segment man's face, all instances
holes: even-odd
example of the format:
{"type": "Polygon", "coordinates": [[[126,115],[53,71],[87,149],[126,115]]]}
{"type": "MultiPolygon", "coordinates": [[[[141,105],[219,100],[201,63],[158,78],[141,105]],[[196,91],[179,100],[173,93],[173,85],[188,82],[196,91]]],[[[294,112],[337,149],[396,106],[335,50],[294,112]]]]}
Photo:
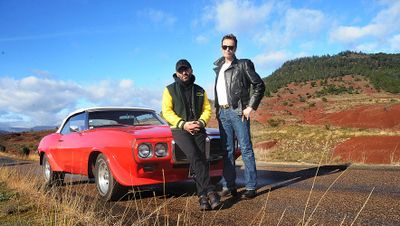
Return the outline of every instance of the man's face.
{"type": "Polygon", "coordinates": [[[181,67],[176,73],[178,77],[179,78],[184,82],[188,81],[190,78],[192,74],[192,69],[187,67],[181,67]]]}
{"type": "Polygon", "coordinates": [[[222,53],[223,56],[227,59],[231,60],[235,54],[236,48],[234,40],[230,39],[224,39],[222,43],[221,49],[222,53]]]}

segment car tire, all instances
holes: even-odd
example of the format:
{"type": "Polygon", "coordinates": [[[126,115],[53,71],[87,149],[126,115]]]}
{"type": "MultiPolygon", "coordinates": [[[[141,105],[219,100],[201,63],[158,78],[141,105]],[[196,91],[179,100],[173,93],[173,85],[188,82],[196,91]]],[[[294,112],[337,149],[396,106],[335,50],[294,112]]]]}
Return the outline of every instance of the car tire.
{"type": "Polygon", "coordinates": [[[111,171],[106,157],[102,154],[101,154],[97,157],[95,165],[95,179],[96,187],[99,193],[99,194],[104,201],[115,201],[121,199],[127,192],[127,187],[121,185],[117,182],[113,176],[111,171]]]}
{"type": "Polygon", "coordinates": [[[44,185],[47,187],[62,185],[64,180],[65,174],[66,173],[62,172],[53,171],[47,156],[46,153],[43,157],[42,164],[42,169],[44,181],[44,185]]]}

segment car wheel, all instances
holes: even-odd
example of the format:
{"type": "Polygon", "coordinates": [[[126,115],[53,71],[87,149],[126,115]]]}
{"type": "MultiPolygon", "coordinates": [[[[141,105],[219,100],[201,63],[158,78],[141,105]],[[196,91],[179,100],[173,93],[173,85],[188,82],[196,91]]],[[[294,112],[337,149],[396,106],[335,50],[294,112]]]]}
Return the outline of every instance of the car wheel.
{"type": "Polygon", "coordinates": [[[95,166],[95,181],[97,189],[102,199],[106,201],[113,200],[119,200],[122,196],[126,194],[127,190],[127,188],[121,185],[117,182],[113,176],[108,164],[106,157],[104,155],[100,154],[97,158],[95,166]]]}
{"type": "Polygon", "coordinates": [[[62,172],[54,172],[48,160],[48,158],[46,154],[43,156],[42,168],[44,179],[44,183],[46,187],[57,185],[62,185],[63,183],[65,174],[62,172]]]}

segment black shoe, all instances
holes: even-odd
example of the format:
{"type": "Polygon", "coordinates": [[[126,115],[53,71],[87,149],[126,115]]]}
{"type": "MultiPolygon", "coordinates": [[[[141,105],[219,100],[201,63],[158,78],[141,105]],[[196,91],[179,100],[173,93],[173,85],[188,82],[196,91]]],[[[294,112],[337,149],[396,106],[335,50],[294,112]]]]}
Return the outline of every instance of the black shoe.
{"type": "Polygon", "coordinates": [[[215,192],[209,192],[207,195],[211,205],[211,207],[213,210],[217,208],[221,203],[220,200],[220,196],[215,192]]]}
{"type": "Polygon", "coordinates": [[[233,197],[237,197],[238,195],[237,189],[231,189],[223,188],[223,190],[218,194],[222,197],[226,197],[230,195],[233,197]]]}
{"type": "Polygon", "coordinates": [[[256,194],[256,190],[247,190],[242,194],[242,198],[247,199],[251,199],[255,197],[256,197],[257,193],[256,194]]]}
{"type": "Polygon", "coordinates": [[[200,210],[204,211],[206,210],[210,210],[211,208],[210,204],[207,197],[208,196],[202,195],[199,198],[200,210]]]}

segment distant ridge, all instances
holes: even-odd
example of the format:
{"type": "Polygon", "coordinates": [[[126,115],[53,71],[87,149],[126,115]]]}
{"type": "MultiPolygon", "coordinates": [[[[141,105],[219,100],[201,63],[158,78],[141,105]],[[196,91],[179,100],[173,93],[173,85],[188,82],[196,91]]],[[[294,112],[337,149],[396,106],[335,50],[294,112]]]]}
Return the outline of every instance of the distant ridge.
{"type": "Polygon", "coordinates": [[[320,56],[305,57],[292,60],[286,62],[269,76],[263,79],[266,85],[266,90],[265,95],[269,96],[280,88],[284,87],[292,82],[299,83],[303,82],[342,76],[349,75],[359,75],[367,77],[376,90],[383,90],[392,93],[400,93],[400,54],[388,54],[384,53],[368,54],[360,52],[345,51],[333,56],[328,55],[320,56]]]}
{"type": "Polygon", "coordinates": [[[55,130],[56,128],[56,126],[36,126],[34,127],[29,128],[19,127],[0,127],[0,134],[13,133],[25,132],[32,131],[40,131],[51,130],[55,130]]]}

